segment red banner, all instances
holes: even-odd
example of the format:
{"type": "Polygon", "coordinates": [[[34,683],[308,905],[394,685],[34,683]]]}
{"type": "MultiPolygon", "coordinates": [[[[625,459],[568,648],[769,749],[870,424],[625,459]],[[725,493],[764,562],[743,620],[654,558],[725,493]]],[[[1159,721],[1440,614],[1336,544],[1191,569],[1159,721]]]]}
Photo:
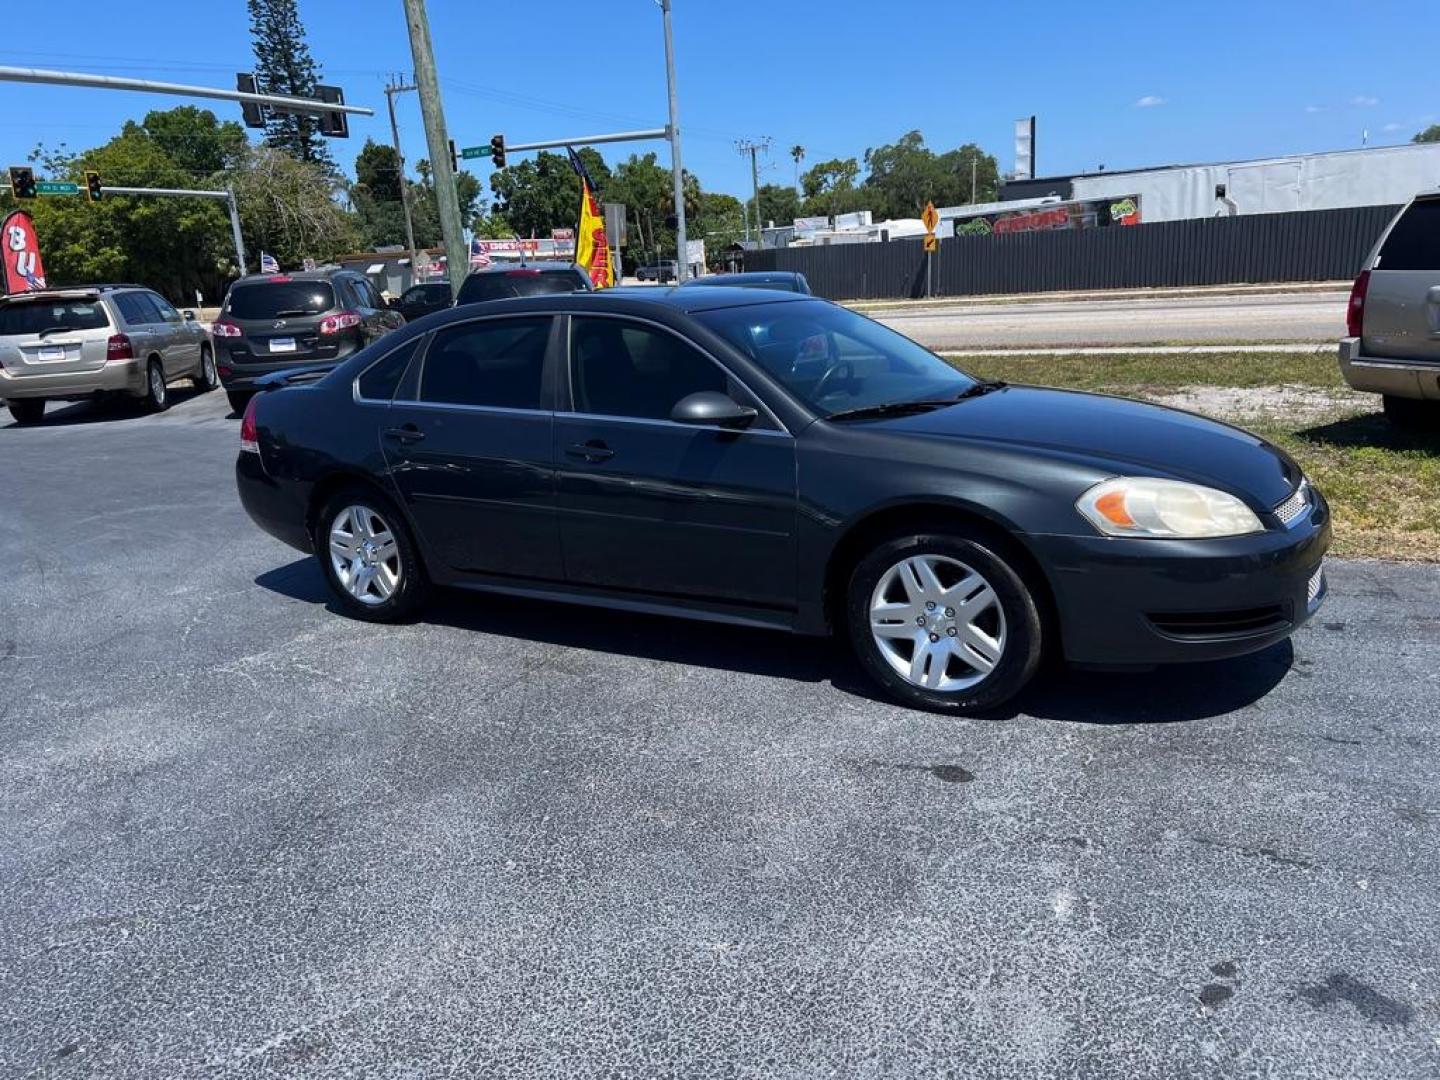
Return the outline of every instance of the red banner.
{"type": "Polygon", "coordinates": [[[3,293],[10,294],[38,291],[46,287],[45,274],[33,221],[28,213],[14,210],[0,225],[0,254],[3,258],[3,293]]]}

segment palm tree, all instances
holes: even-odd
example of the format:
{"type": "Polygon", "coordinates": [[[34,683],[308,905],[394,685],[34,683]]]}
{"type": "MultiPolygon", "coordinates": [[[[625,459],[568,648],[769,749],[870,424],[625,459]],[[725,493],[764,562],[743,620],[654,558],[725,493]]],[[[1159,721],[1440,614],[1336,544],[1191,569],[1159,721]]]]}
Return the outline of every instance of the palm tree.
{"type": "Polygon", "coordinates": [[[805,156],[805,149],[802,145],[796,144],[790,148],[789,152],[795,163],[795,181],[797,192],[800,188],[800,164],[805,156]]]}

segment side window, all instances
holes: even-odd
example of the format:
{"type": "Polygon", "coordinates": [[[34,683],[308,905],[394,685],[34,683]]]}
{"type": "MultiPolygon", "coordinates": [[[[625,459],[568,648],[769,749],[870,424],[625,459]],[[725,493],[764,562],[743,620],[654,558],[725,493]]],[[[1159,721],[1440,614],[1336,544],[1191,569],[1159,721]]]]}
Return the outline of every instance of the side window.
{"type": "Polygon", "coordinates": [[[370,401],[387,402],[393,398],[409,364],[418,348],[423,336],[415,338],[390,352],[368,368],[358,379],[359,396],[370,401]]]}
{"type": "Polygon", "coordinates": [[[1440,199],[1427,199],[1413,202],[1392,229],[1382,248],[1375,269],[1383,271],[1425,271],[1440,270],[1440,199]]]}
{"type": "Polygon", "coordinates": [[[360,279],[357,283],[362,300],[365,306],[375,309],[380,309],[385,307],[374,285],[369,279],[360,279]]]}
{"type": "Polygon", "coordinates": [[[336,295],[337,305],[343,308],[350,308],[357,305],[357,299],[355,295],[354,283],[346,277],[335,277],[331,283],[336,295]]]}
{"type": "Polygon", "coordinates": [[[668,420],[676,403],[690,394],[703,391],[724,392],[744,404],[755,404],[753,396],[709,358],[668,331],[619,319],[578,317],[572,317],[571,344],[572,384],[576,411],[589,414],[668,420]]]}
{"type": "Polygon", "coordinates": [[[537,410],[549,407],[543,402],[542,387],[544,362],[552,321],[549,316],[533,318],[501,318],[452,326],[436,333],[424,360],[419,399],[424,402],[537,410]]]}
{"type": "Polygon", "coordinates": [[[131,327],[142,326],[159,320],[158,314],[151,305],[145,302],[144,294],[134,292],[115,294],[114,301],[124,320],[131,327]]]}
{"type": "Polygon", "coordinates": [[[416,285],[405,291],[401,298],[402,302],[408,304],[417,304],[423,302],[427,299],[426,290],[424,286],[416,285]]]}
{"type": "Polygon", "coordinates": [[[178,324],[184,321],[176,310],[168,301],[156,294],[145,294],[144,298],[157,310],[162,321],[171,324],[178,324]]]}

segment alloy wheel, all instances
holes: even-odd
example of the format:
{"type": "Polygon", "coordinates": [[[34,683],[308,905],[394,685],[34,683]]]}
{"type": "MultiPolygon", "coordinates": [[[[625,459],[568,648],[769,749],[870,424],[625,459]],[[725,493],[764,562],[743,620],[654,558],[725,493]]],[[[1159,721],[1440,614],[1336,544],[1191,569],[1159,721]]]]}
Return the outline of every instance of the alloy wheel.
{"type": "Polygon", "coordinates": [[[152,363],[149,370],[149,383],[151,400],[158,406],[164,406],[167,390],[162,370],[158,363],[152,363]]]}
{"type": "Polygon", "coordinates": [[[932,691],[953,692],[969,689],[984,680],[1003,659],[1007,638],[1005,615],[994,587],[978,571],[956,559],[940,555],[915,555],[893,565],[880,576],[870,599],[871,636],[882,657],[898,675],[916,687],[932,691]]]}
{"type": "Polygon", "coordinates": [[[371,508],[358,504],[345,507],[333,518],[329,533],[329,549],[332,568],[339,583],[351,597],[368,606],[380,605],[389,600],[400,586],[403,573],[399,547],[393,532],[382,516],[371,508]]]}

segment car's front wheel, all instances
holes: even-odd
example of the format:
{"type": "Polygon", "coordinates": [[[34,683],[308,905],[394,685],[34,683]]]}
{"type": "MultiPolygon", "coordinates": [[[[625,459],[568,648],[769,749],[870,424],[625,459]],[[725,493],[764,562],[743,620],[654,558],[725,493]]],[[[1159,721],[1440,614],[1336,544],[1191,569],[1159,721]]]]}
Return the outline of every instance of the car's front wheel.
{"type": "Polygon", "coordinates": [[[1042,622],[1034,594],[1022,576],[996,547],[981,537],[936,531],[895,537],[878,545],[857,563],[848,585],[846,609],[849,640],[866,671],[896,699],[913,706],[962,716],[990,713],[1018,693],[1034,675],[1042,655],[1042,622]]]}
{"type": "Polygon", "coordinates": [[[39,423],[43,418],[46,406],[45,399],[19,399],[8,402],[8,409],[16,423],[23,426],[39,423]]]}
{"type": "Polygon", "coordinates": [[[401,620],[413,614],[423,603],[428,584],[414,542],[400,514],[388,500],[365,488],[347,488],[329,499],[318,517],[314,547],[330,587],[347,613],[362,620],[387,622],[401,620]]]}

